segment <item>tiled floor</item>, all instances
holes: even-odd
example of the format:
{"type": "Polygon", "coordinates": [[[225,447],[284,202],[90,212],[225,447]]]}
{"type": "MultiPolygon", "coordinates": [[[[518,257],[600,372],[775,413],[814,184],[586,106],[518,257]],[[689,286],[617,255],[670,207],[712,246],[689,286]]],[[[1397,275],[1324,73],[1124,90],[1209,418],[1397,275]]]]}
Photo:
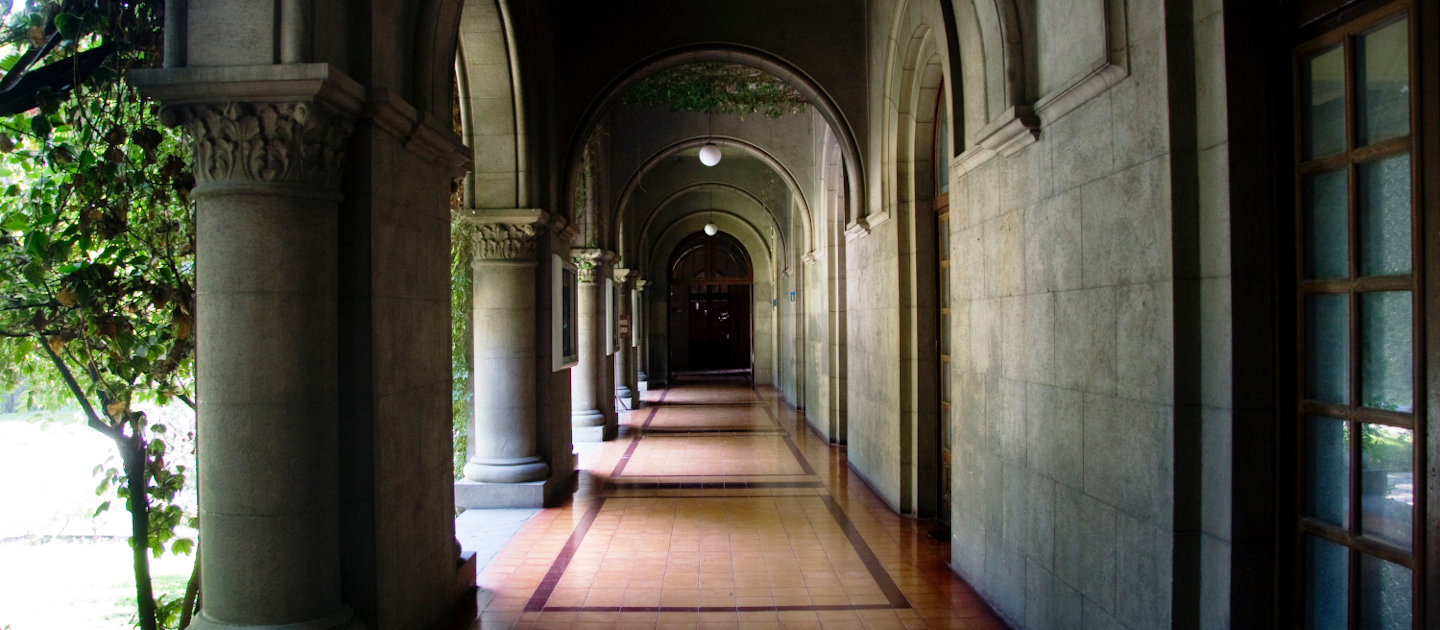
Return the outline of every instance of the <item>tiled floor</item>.
{"type": "Polygon", "coordinates": [[[713,382],[646,392],[646,405],[621,415],[621,438],[597,447],[581,460],[580,489],[572,505],[540,511],[479,574],[481,628],[922,628],[997,629],[1006,627],[948,567],[949,547],[927,535],[932,524],[897,516],[846,468],[843,449],[832,448],[807,430],[802,419],[769,389],[713,382]]]}

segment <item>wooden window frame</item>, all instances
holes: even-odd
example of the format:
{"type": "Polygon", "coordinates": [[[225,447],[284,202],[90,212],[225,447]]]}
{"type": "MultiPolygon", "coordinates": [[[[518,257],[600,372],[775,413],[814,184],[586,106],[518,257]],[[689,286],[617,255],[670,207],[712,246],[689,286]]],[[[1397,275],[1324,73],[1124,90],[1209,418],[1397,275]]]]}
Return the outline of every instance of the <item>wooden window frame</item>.
{"type": "Polygon", "coordinates": [[[1312,536],[1345,547],[1347,555],[1348,626],[1358,628],[1361,555],[1368,555],[1410,569],[1412,578],[1412,626],[1429,628],[1431,611],[1440,611],[1440,559],[1435,558],[1440,532],[1440,498],[1434,467],[1440,462],[1440,448],[1432,437],[1440,402],[1440,375],[1432,374],[1429,357],[1440,356],[1440,335],[1426,334],[1439,320],[1434,307],[1440,294],[1440,275],[1426,272],[1440,263],[1440,238],[1423,238],[1440,208],[1440,178],[1426,177],[1440,151],[1436,68],[1423,60],[1437,60],[1437,14],[1440,10],[1423,2],[1404,0],[1382,3],[1350,2],[1325,17],[1300,9],[1308,24],[1296,29],[1298,45],[1289,46],[1291,143],[1288,148],[1294,255],[1290,271],[1294,289],[1295,361],[1293,368],[1295,405],[1285,412],[1293,428],[1295,496],[1286,526],[1294,531],[1291,590],[1295,614],[1292,625],[1303,628],[1306,620],[1306,536],[1312,536]],[[1405,275],[1360,277],[1358,182],[1360,165],[1402,154],[1410,156],[1411,272],[1405,275]],[[1356,39],[1404,15],[1407,20],[1410,128],[1407,135],[1358,147],[1356,39]],[[1363,407],[1361,296],[1378,291],[1407,291],[1411,297],[1412,369],[1412,411],[1405,413],[1363,407]],[[1413,431],[1412,467],[1414,483],[1410,551],[1364,534],[1361,443],[1362,427],[1368,423],[1399,427],[1413,431]],[[1306,297],[1326,294],[1346,296],[1349,319],[1349,404],[1333,404],[1307,400],[1306,297]],[[1344,168],[1346,181],[1347,279],[1305,279],[1304,176],[1344,168]],[[1345,87],[1345,148],[1337,154],[1306,160],[1303,151],[1302,61],[1337,44],[1342,49],[1345,87]],[[1308,416],[1322,416],[1344,422],[1349,432],[1348,527],[1340,527],[1307,515],[1308,416]]]}

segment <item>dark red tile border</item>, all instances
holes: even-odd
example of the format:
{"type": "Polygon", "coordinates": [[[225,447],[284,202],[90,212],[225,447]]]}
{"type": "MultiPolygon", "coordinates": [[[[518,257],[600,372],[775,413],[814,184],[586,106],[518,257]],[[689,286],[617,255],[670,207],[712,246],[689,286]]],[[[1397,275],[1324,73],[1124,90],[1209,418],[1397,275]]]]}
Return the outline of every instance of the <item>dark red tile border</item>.
{"type": "Polygon", "coordinates": [[[789,434],[787,432],[783,437],[784,441],[791,451],[793,455],[801,466],[805,474],[810,475],[816,475],[815,471],[808,461],[803,455],[789,434]]]}
{"type": "MultiPolygon", "coordinates": [[[[637,447],[640,440],[643,436],[646,428],[649,427],[660,407],[655,405],[651,409],[644,422],[639,429],[639,433],[634,437],[624,453],[612,471],[611,477],[616,477],[620,476],[624,468],[628,463],[630,458],[637,447]]],[[[656,402],[657,405],[664,401],[670,390],[667,387],[656,402]]]]}
{"type": "MultiPolygon", "coordinates": [[[[791,451],[793,455],[800,464],[805,474],[814,475],[815,471],[801,452],[798,446],[794,441],[788,430],[785,430],[784,441],[791,451]]],[[[765,410],[775,425],[784,429],[770,405],[765,405],[765,410]]]]}
{"type": "Polygon", "coordinates": [[[578,522],[570,537],[525,607],[525,611],[530,612],[542,610],[580,546],[605,502],[605,497],[598,497],[578,522]]]}
{"type": "Polygon", "coordinates": [[[694,612],[698,613],[715,612],[770,612],[803,611],[825,612],[833,611],[882,610],[895,609],[890,604],[869,604],[867,605],[858,605],[760,606],[698,606],[694,607],[654,606],[576,607],[572,606],[543,608],[543,612],[607,612],[630,613],[661,613],[678,612],[683,613],[694,612]]]}
{"type": "Polygon", "coordinates": [[[819,496],[841,527],[854,549],[893,608],[909,608],[910,606],[906,598],[884,569],[880,562],[843,510],[833,497],[827,494],[819,496]]]}
{"type": "Polygon", "coordinates": [[[769,428],[753,428],[710,426],[708,427],[653,427],[645,430],[645,434],[654,436],[667,437],[681,437],[691,434],[722,434],[726,433],[740,435],[780,435],[785,433],[781,427],[769,428]]]}
{"type": "MultiPolygon", "coordinates": [[[[546,611],[559,612],[710,612],[811,611],[832,611],[894,609],[909,609],[910,604],[858,531],[838,503],[830,495],[799,495],[820,499],[845,534],[852,547],[887,600],[888,604],[815,606],[701,607],[549,607],[545,606],[606,500],[599,497],[577,524],[566,544],[524,608],[526,612],[546,611]]],[[[728,496],[722,497],[687,496],[683,497],[615,497],[615,500],[661,498],[669,499],[776,498],[772,496],[742,497],[728,496]]]]}
{"type": "Polygon", "coordinates": [[[702,482],[677,483],[657,482],[613,482],[608,483],[609,488],[630,490],[635,489],[764,489],[787,488],[825,488],[824,484],[820,482],[702,482]]]}

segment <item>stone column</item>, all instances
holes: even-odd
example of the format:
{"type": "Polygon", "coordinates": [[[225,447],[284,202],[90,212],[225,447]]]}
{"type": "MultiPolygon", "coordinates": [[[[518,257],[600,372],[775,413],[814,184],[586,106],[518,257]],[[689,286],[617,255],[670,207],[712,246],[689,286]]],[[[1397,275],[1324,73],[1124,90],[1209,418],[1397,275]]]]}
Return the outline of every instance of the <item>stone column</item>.
{"type": "Polygon", "coordinates": [[[632,336],[634,340],[637,392],[644,392],[648,390],[648,354],[647,319],[645,315],[647,308],[644,291],[649,282],[643,278],[635,280],[634,285],[638,295],[637,308],[633,309],[632,318],[632,336]]]}
{"type": "Polygon", "coordinates": [[[596,249],[572,249],[572,260],[578,268],[577,315],[578,362],[571,370],[572,418],[573,440],[579,442],[597,442],[614,438],[618,430],[606,420],[614,415],[604,413],[602,405],[613,407],[613,393],[609,386],[605,386],[605,344],[610,341],[605,338],[604,315],[604,278],[612,258],[611,253],[596,249]]]}
{"type": "MultiPolygon", "coordinates": [[[[633,363],[629,337],[620,340],[620,345],[614,357],[615,386],[614,390],[615,396],[624,400],[627,406],[634,406],[631,402],[632,392],[628,385],[633,369],[633,363]]],[[[630,313],[629,281],[632,271],[628,269],[615,269],[613,273],[616,288],[618,292],[615,307],[618,315],[622,318],[630,313]]]]}
{"type": "Polygon", "coordinates": [[[499,219],[477,212],[472,220],[477,223],[473,253],[474,417],[470,432],[471,455],[463,469],[464,479],[479,484],[478,488],[457,483],[457,502],[464,507],[540,507],[543,503],[543,482],[548,478],[549,466],[539,457],[537,448],[536,383],[537,349],[537,288],[550,286],[538,276],[536,237],[545,234],[545,218],[536,210],[533,217],[499,219]],[[528,483],[536,488],[526,488],[516,485],[528,483]]]}
{"type": "Polygon", "coordinates": [[[337,433],[337,253],[342,147],[352,128],[352,118],[321,102],[303,98],[296,100],[183,105],[166,109],[167,122],[184,125],[193,149],[197,184],[192,194],[197,204],[197,374],[200,465],[200,535],[205,548],[201,566],[205,605],[191,629],[279,628],[310,630],[363,627],[341,599],[337,433]]]}

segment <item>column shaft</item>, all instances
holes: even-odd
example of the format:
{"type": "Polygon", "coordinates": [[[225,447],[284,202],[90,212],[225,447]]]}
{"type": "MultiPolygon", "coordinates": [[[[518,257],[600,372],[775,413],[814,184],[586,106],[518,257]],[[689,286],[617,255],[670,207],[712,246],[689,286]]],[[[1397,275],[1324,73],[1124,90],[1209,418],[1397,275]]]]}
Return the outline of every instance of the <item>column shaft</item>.
{"type": "Polygon", "coordinates": [[[464,468],[465,477],[473,481],[500,483],[539,481],[546,479],[549,468],[537,455],[536,424],[536,286],[543,286],[536,277],[537,266],[534,261],[507,261],[477,260],[474,265],[474,385],[474,419],[471,432],[472,455],[464,468]]]}
{"type": "Polygon", "coordinates": [[[196,149],[197,277],[197,378],[201,539],[205,550],[201,562],[205,606],[190,627],[198,630],[278,627],[305,630],[363,627],[341,598],[337,432],[337,264],[339,195],[337,191],[340,149],[350,130],[350,120],[312,102],[194,105],[178,111],[196,149]],[[250,129],[251,135],[236,135],[235,129],[250,129]]]}
{"type": "MultiPolygon", "coordinates": [[[[600,284],[592,281],[579,283],[577,294],[577,328],[578,362],[571,370],[572,424],[576,427],[596,427],[604,424],[604,417],[599,408],[598,374],[604,355],[602,343],[603,330],[598,329],[600,323],[597,311],[604,311],[600,296],[602,289],[600,284]]],[[[577,434],[576,441],[599,441],[589,439],[577,434]]]]}

